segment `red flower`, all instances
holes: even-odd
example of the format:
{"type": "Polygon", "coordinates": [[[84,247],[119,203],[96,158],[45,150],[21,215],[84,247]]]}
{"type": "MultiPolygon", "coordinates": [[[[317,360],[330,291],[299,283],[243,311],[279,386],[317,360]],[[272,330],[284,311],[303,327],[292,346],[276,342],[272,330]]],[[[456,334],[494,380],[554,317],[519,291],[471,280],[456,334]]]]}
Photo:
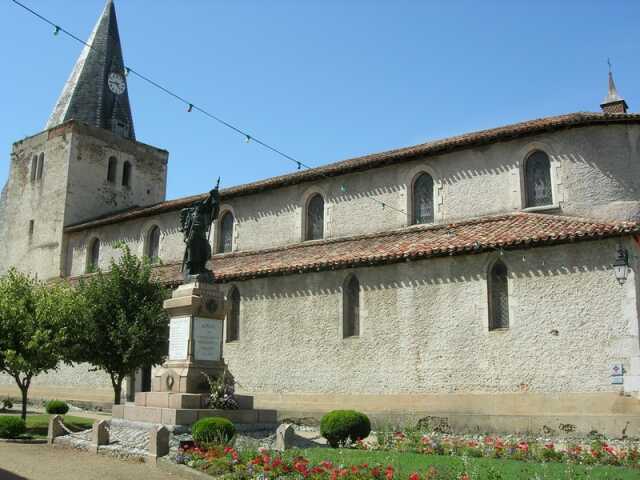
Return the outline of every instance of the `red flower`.
{"type": "Polygon", "coordinates": [[[523,441],[517,444],[517,449],[518,449],[525,453],[529,451],[529,444],[523,441]]]}
{"type": "Polygon", "coordinates": [[[372,476],[377,478],[378,477],[379,477],[381,472],[379,468],[378,467],[374,467],[371,471],[372,476]]]}
{"type": "Polygon", "coordinates": [[[554,450],[555,448],[555,447],[554,443],[550,442],[544,445],[544,447],[550,450],[554,450]]]}
{"type": "Polygon", "coordinates": [[[462,473],[459,479],[460,480],[470,480],[470,476],[466,473],[462,473]]]}
{"type": "Polygon", "coordinates": [[[389,464],[385,470],[385,476],[387,480],[392,480],[394,475],[394,470],[392,466],[390,465],[389,464]]]}
{"type": "Polygon", "coordinates": [[[414,472],[409,476],[409,480],[420,480],[420,477],[418,473],[414,472]]]}

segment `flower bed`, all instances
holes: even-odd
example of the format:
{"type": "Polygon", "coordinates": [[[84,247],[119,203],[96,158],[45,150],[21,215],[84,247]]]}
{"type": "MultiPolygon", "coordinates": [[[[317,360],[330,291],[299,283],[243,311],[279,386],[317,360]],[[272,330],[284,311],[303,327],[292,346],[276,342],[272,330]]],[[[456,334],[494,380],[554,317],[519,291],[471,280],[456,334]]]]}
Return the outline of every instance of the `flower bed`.
{"type": "Polygon", "coordinates": [[[550,462],[569,462],[585,465],[614,465],[640,468],[640,450],[637,442],[617,442],[613,445],[601,437],[585,442],[576,441],[572,442],[565,441],[558,443],[551,441],[540,442],[509,438],[505,439],[497,436],[470,437],[436,434],[427,435],[417,431],[411,432],[378,432],[376,441],[368,442],[358,439],[351,447],[366,450],[381,450],[410,452],[437,455],[500,458],[525,461],[550,462]]]}
{"type": "Polygon", "coordinates": [[[629,468],[609,466],[580,465],[570,462],[564,464],[557,462],[516,461],[505,458],[474,458],[467,456],[449,456],[410,452],[370,451],[355,449],[337,449],[315,448],[277,453],[262,449],[257,452],[242,452],[230,447],[216,447],[205,449],[190,447],[178,452],[176,461],[216,477],[228,480],[293,478],[315,480],[485,480],[536,478],[551,480],[572,478],[629,480],[638,478],[638,470],[629,468]]]}
{"type": "MultiPolygon", "coordinates": [[[[262,478],[266,479],[288,477],[294,477],[317,480],[337,480],[368,479],[391,480],[396,478],[394,466],[370,465],[366,463],[355,465],[337,465],[330,461],[323,461],[317,464],[313,464],[307,459],[299,455],[289,460],[279,455],[273,455],[264,448],[256,454],[250,455],[242,455],[232,447],[216,447],[204,450],[196,447],[191,449],[180,449],[175,461],[215,476],[233,476],[233,478],[262,478]]],[[[419,474],[415,473],[410,476],[408,480],[417,480],[421,478],[419,474]]]]}

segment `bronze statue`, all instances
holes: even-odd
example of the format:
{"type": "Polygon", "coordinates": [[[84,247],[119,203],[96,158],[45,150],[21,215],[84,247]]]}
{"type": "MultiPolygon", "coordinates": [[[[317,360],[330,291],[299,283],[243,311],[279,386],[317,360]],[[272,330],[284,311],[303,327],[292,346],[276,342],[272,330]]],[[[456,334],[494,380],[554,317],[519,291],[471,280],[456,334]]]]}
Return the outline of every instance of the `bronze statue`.
{"type": "Polygon", "coordinates": [[[211,257],[212,252],[210,241],[211,224],[218,218],[220,205],[219,186],[219,178],[216,187],[210,191],[208,197],[180,210],[180,230],[183,234],[186,246],[182,265],[182,269],[186,281],[201,275],[210,277],[211,273],[206,267],[206,263],[211,257]]]}

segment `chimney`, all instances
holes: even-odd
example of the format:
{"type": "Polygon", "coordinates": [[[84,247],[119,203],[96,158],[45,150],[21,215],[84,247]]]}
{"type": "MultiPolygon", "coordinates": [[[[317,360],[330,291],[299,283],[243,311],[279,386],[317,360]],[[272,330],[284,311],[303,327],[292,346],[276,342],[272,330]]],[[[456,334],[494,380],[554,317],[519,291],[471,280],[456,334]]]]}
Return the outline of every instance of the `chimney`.
{"type": "Polygon", "coordinates": [[[608,94],[601,105],[602,111],[607,114],[616,114],[627,113],[628,106],[625,100],[621,97],[619,95],[616,88],[611,70],[609,70],[608,79],[608,94]]]}

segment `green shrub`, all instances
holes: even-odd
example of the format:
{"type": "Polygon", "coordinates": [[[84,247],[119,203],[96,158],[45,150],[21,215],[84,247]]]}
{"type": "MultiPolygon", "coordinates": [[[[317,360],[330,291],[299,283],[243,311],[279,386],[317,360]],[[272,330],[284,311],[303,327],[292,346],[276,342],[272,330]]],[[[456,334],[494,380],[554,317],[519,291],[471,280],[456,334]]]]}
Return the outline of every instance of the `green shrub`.
{"type": "Polygon", "coordinates": [[[193,424],[192,429],[192,436],[195,442],[202,445],[211,444],[225,444],[230,442],[236,433],[236,429],[233,423],[227,419],[219,417],[208,417],[200,420],[193,424]]]}
{"type": "Polygon", "coordinates": [[[26,429],[26,424],[20,417],[14,416],[0,416],[0,438],[15,438],[25,433],[26,429]]]}
{"type": "Polygon", "coordinates": [[[336,448],[342,443],[349,439],[353,441],[366,438],[369,434],[371,430],[371,426],[369,418],[365,414],[351,410],[336,410],[328,413],[322,417],[320,427],[321,435],[326,438],[331,447],[336,448]]]}
{"type": "Polygon", "coordinates": [[[60,414],[64,415],[69,411],[69,407],[67,403],[63,401],[59,400],[52,400],[46,403],[46,412],[50,414],[60,414]]]}

